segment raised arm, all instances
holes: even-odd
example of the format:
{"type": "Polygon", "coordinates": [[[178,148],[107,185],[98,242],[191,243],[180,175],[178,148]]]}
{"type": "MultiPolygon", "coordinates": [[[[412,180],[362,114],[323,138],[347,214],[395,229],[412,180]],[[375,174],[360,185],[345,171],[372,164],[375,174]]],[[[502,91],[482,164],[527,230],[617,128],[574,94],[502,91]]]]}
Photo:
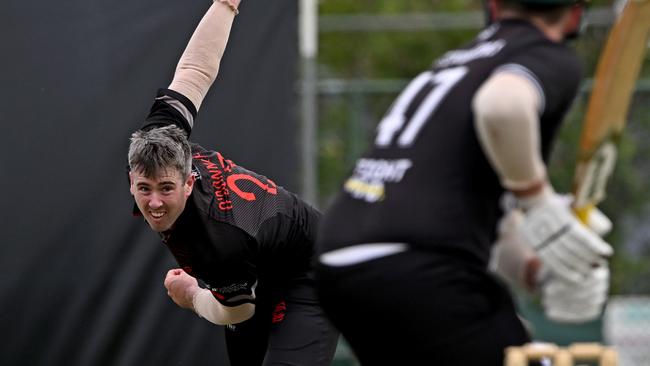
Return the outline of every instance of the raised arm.
{"type": "Polygon", "coordinates": [[[169,88],[187,97],[198,110],[207,92],[217,76],[220,63],[226,47],[233,22],[240,0],[214,0],[213,4],[208,10],[198,25],[178,63],[174,76],[169,88]]]}

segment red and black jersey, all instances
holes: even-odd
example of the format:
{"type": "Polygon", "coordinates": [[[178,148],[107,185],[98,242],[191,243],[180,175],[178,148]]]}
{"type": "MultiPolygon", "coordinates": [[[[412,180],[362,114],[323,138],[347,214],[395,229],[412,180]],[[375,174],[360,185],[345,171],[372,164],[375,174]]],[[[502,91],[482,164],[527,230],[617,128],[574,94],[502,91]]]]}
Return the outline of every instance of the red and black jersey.
{"type": "Polygon", "coordinates": [[[219,152],[207,150],[197,145],[193,145],[193,172],[197,179],[192,193],[184,211],[171,230],[164,234],[163,239],[181,266],[190,274],[201,279],[223,305],[233,306],[254,301],[259,286],[268,293],[281,288],[284,282],[303,276],[310,268],[310,262],[313,255],[315,236],[319,213],[294,195],[267,178],[237,165],[222,156],[219,152]]]}
{"type": "Polygon", "coordinates": [[[496,224],[502,213],[498,203],[504,189],[480,146],[475,129],[471,103],[475,94],[484,81],[499,70],[506,69],[528,77],[537,87],[544,103],[539,112],[543,155],[547,160],[557,128],[575,98],[581,77],[581,68],[577,57],[567,46],[549,40],[536,28],[523,20],[507,20],[493,25],[479,34],[476,39],[464,47],[448,52],[435,62],[431,69],[425,71],[410,82],[393,104],[379,124],[373,146],[357,161],[353,171],[321,222],[318,239],[319,252],[324,252],[361,243],[386,242],[405,242],[426,250],[461,249],[486,263],[491,245],[495,238],[496,224]]]}
{"type": "MultiPolygon", "coordinates": [[[[256,303],[256,297],[281,291],[289,281],[305,277],[310,268],[314,250],[315,235],[320,213],[295,195],[266,177],[237,165],[217,152],[192,144],[193,163],[192,172],[196,179],[192,193],[186,204],[186,208],[170,230],[162,234],[164,244],[168,247],[181,267],[191,275],[201,280],[219,301],[226,306],[234,306],[249,302],[256,303]]],[[[169,91],[161,90],[146,121],[146,126],[174,124],[184,128],[191,126],[183,115],[189,111],[193,116],[197,113],[189,108],[179,113],[178,106],[174,106],[159,98],[170,97],[184,105],[190,102],[169,91]]]]}

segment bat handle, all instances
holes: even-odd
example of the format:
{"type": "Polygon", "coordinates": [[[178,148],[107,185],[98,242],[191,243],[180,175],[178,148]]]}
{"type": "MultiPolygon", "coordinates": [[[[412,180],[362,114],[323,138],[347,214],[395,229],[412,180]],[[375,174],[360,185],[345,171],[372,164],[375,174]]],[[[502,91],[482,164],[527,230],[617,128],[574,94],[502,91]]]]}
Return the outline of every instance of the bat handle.
{"type": "Polygon", "coordinates": [[[583,206],[575,207],[571,207],[575,215],[584,225],[602,237],[611,232],[612,228],[612,222],[608,217],[597,209],[595,204],[590,203],[583,206]]]}
{"type": "Polygon", "coordinates": [[[586,205],[578,207],[573,207],[573,209],[574,213],[583,224],[588,225],[590,216],[594,209],[595,209],[595,205],[591,204],[586,204],[586,205]]]}

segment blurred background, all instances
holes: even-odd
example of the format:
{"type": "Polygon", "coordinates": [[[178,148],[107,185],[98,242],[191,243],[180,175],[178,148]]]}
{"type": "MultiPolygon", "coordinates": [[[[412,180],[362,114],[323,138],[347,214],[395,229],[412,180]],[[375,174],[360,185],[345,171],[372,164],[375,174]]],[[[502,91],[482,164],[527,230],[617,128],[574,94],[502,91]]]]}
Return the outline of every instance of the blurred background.
{"type": "MultiPolygon", "coordinates": [[[[175,262],[144,223],[130,216],[131,203],[124,170],[128,137],[146,114],[157,88],[165,87],[192,31],[209,4],[209,0],[113,2],[106,0],[73,0],[60,4],[6,0],[0,15],[0,40],[4,46],[0,64],[0,163],[2,199],[0,261],[0,328],[5,336],[0,345],[0,365],[227,365],[221,330],[178,308],[166,297],[162,282],[164,274],[175,262]]],[[[193,136],[196,141],[219,150],[239,164],[268,175],[324,210],[359,154],[365,149],[380,118],[404,85],[442,53],[473,38],[485,23],[480,0],[301,0],[243,1],[218,79],[205,101],[193,136]]],[[[536,340],[566,344],[576,341],[597,341],[618,346],[622,365],[650,365],[650,190],[646,189],[650,170],[650,59],[646,57],[631,108],[627,127],[620,145],[618,162],[601,209],[614,221],[614,231],[605,238],[614,245],[612,297],[601,320],[576,326],[551,323],[544,319],[536,296],[516,293],[522,314],[529,321],[536,340]]],[[[559,191],[570,191],[578,138],[598,58],[615,15],[610,1],[593,1],[583,36],[573,44],[584,61],[585,77],[580,94],[564,125],[551,162],[552,181],[559,191]]],[[[344,340],[340,342],[335,365],[357,365],[344,340]]]]}

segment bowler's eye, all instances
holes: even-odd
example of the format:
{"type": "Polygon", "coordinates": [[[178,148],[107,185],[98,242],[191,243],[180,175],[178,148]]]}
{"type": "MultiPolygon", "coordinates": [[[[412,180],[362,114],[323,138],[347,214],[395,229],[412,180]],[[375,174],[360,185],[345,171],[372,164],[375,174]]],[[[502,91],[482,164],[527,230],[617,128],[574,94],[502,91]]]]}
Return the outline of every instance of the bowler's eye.
{"type": "Polygon", "coordinates": [[[161,191],[164,193],[169,193],[173,191],[174,190],[174,186],[170,185],[166,185],[166,186],[161,187],[161,191]]]}
{"type": "Polygon", "coordinates": [[[149,193],[150,191],[149,187],[145,186],[139,186],[138,189],[139,192],[144,193],[149,193]]]}

